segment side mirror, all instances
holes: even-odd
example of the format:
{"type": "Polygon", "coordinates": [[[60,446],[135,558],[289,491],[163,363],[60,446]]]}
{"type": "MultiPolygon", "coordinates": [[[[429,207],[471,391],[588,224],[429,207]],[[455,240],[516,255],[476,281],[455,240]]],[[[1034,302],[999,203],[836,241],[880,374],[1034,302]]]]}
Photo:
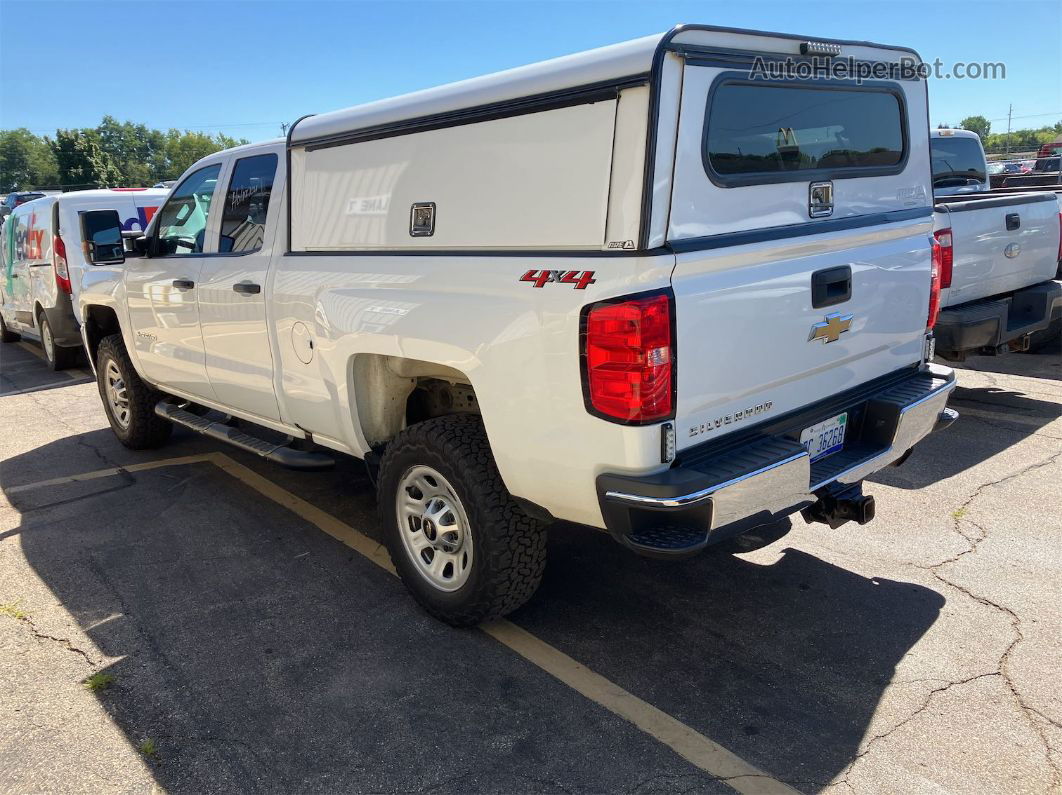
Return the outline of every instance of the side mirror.
{"type": "Polygon", "coordinates": [[[11,208],[5,205],[0,205],[0,219],[5,219],[12,212],[11,208]]]}
{"type": "Polygon", "coordinates": [[[88,260],[93,264],[119,264],[125,262],[125,258],[121,222],[116,210],[93,210],[80,213],[81,218],[82,234],[88,260]]]}

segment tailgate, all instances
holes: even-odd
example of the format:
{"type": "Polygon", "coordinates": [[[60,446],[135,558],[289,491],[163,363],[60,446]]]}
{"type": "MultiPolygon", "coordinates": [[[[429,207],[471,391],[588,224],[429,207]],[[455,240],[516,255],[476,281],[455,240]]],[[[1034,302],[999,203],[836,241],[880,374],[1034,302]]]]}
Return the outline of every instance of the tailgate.
{"type": "MultiPolygon", "coordinates": [[[[683,67],[668,240],[677,257],[672,279],[676,307],[677,427],[680,447],[694,445],[817,402],[922,361],[930,290],[932,217],[928,134],[924,127],[926,97],[924,81],[908,79],[877,81],[759,79],[727,62],[691,56],[683,67]]],[[[884,60],[897,54],[883,51],[862,55],[884,60]]]]}
{"type": "Polygon", "coordinates": [[[942,291],[942,306],[955,306],[979,299],[1011,292],[1052,279],[1058,268],[1059,234],[1058,204],[1053,193],[1039,193],[975,199],[937,204],[936,227],[951,227],[953,243],[953,271],[951,287],[942,291]]]}
{"type": "Polygon", "coordinates": [[[678,403],[676,417],[680,448],[708,440],[753,423],[775,417],[921,361],[928,307],[930,258],[929,219],[704,252],[679,253],[673,277],[676,311],[678,403]],[[834,303],[822,304],[841,297],[845,272],[850,272],[850,298],[834,303]]]}

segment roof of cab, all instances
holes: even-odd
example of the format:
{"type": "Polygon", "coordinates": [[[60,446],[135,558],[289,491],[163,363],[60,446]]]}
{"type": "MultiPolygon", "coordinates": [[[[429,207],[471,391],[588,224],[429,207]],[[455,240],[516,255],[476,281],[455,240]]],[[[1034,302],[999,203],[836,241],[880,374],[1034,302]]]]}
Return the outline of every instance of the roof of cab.
{"type": "Polygon", "coordinates": [[[801,42],[809,40],[844,45],[846,54],[858,59],[882,60],[883,51],[897,51],[913,56],[916,63],[921,60],[912,49],[870,43],[699,25],[679,25],[670,31],[402,95],[297,120],[289,131],[290,143],[298,144],[348,133],[461,110],[600,84],[609,84],[631,78],[648,76],[661,47],[717,47],[726,49],[799,55],[801,42]]]}

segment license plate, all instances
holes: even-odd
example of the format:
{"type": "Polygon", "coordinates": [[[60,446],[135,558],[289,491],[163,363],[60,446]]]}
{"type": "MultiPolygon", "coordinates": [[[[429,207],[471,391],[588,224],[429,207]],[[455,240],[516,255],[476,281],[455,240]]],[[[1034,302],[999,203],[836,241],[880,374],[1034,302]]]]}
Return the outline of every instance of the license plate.
{"type": "Polygon", "coordinates": [[[813,462],[839,450],[843,447],[847,424],[847,411],[803,430],[800,437],[800,442],[810,454],[810,460],[813,462]]]}

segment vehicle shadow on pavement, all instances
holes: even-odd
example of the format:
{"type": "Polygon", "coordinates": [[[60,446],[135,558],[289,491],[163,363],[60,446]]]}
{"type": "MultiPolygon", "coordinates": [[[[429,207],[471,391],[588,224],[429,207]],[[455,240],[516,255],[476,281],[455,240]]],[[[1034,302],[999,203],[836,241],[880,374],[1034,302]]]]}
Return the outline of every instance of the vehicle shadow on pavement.
{"type": "MultiPolygon", "coordinates": [[[[18,532],[27,561],[92,640],[91,658],[116,658],[103,669],[115,682],[96,696],[134,747],[149,737],[159,746],[151,768],[161,787],[174,790],[543,791],[723,791],[727,789],[652,739],[478,632],[453,630],[423,615],[396,580],[322,532],[209,464],[191,464],[9,494],[24,520],[18,532]]],[[[782,549],[775,562],[764,566],[718,551],[676,564],[636,558],[597,530],[557,523],[550,532],[550,562],[542,589],[512,620],[577,660],[766,771],[806,790],[827,782],[851,761],[897,664],[937,619],[944,600],[937,592],[911,583],[863,577],[796,549],[782,549]]],[[[262,468],[269,478],[372,536],[377,536],[370,482],[347,463],[321,476],[262,468]]],[[[6,462],[12,471],[44,471],[57,453],[47,445],[6,462]]],[[[122,456],[108,430],[76,438],[79,447],[122,456]]]]}
{"type": "Polygon", "coordinates": [[[961,415],[953,426],[939,433],[932,434],[920,442],[910,457],[899,467],[884,469],[868,477],[867,481],[908,489],[918,489],[958,474],[983,462],[1032,435],[1062,416],[1062,402],[1035,398],[1021,392],[990,386],[973,388],[957,386],[947,404],[961,415]]]}

